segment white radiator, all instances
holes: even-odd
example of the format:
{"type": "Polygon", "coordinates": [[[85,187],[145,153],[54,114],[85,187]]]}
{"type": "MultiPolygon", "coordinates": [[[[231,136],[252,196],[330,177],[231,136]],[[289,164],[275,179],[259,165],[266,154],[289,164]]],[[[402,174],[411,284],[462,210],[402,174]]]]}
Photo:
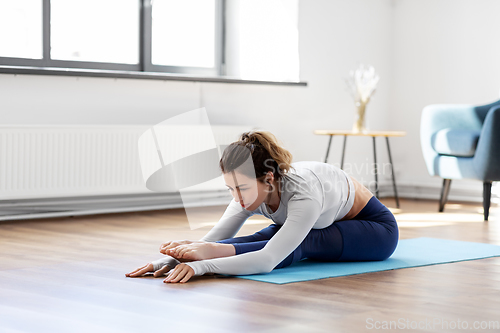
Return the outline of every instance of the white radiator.
{"type": "MultiPolygon", "coordinates": [[[[144,125],[138,126],[114,125],[94,126],[72,125],[42,126],[9,126],[1,125],[0,130],[0,200],[44,198],[78,197],[124,194],[152,193],[145,187],[138,154],[138,139],[150,126],[144,125]]],[[[234,142],[242,132],[252,128],[248,126],[221,126],[212,126],[217,144],[234,142]]],[[[179,145],[175,148],[182,150],[183,146],[179,145]]],[[[191,143],[185,142],[186,147],[191,143]]]]}

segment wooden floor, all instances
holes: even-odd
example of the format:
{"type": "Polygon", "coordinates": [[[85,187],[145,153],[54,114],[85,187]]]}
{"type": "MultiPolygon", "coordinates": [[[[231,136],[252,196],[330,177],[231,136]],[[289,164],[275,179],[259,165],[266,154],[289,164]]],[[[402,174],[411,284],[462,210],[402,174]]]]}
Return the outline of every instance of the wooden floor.
{"type": "MultiPolygon", "coordinates": [[[[162,256],[157,249],[162,242],[172,239],[200,239],[210,228],[190,230],[183,210],[158,211],[24,221],[0,222],[0,332],[143,332],[150,329],[159,332],[359,332],[383,330],[383,324],[398,324],[399,329],[415,332],[451,332],[468,325],[469,331],[500,331],[496,329],[471,329],[475,325],[498,325],[500,321],[500,257],[356,275],[280,285],[222,276],[206,276],[193,278],[188,284],[165,284],[153,277],[127,278],[123,274],[162,256]]],[[[400,227],[400,238],[430,237],[487,243],[500,245],[500,209],[493,205],[489,222],[483,222],[481,204],[448,203],[445,213],[437,214],[437,202],[431,201],[402,200],[401,210],[394,210],[400,227]]],[[[238,235],[248,234],[269,224],[268,220],[252,217],[238,235]]],[[[222,208],[207,213],[207,219],[218,219],[222,208]]],[[[383,199],[385,205],[393,206],[393,199],[383,199]]]]}

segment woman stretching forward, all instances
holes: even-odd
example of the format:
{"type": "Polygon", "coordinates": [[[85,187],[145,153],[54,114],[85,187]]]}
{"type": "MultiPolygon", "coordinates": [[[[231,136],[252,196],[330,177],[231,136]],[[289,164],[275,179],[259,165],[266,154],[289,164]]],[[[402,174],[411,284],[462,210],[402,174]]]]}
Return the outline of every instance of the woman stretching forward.
{"type": "Polygon", "coordinates": [[[399,235],[397,223],[392,213],[366,188],[339,168],[329,164],[318,162],[293,162],[291,153],[279,145],[276,139],[271,133],[263,131],[250,131],[242,134],[239,141],[233,143],[224,150],[220,163],[225,183],[233,198],[220,220],[209,233],[199,241],[170,241],[161,245],[160,252],[168,256],[137,269],[125,276],[136,277],[152,271],[156,277],[170,271],[164,282],[187,282],[191,277],[211,273],[238,275],[268,273],[274,269],[288,266],[305,258],[322,261],[369,261],[384,260],[391,256],[397,245],[399,235]],[[233,238],[247,219],[254,214],[264,215],[275,223],[252,235],[233,238]]]}

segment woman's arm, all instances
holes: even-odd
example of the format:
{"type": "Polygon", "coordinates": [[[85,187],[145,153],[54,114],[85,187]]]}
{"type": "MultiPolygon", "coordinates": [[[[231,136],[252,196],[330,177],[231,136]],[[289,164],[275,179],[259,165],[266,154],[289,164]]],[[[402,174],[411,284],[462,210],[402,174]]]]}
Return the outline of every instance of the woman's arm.
{"type": "Polygon", "coordinates": [[[242,206],[233,199],[232,199],[219,221],[204,237],[200,239],[201,241],[212,242],[234,237],[241,228],[244,223],[248,218],[254,214],[252,211],[248,211],[241,207],[242,206]]]}
{"type": "Polygon", "coordinates": [[[298,247],[310,231],[320,215],[321,211],[321,206],[319,202],[313,199],[306,198],[297,200],[291,199],[288,203],[288,215],[284,224],[276,234],[269,241],[263,249],[234,256],[214,259],[191,262],[187,263],[194,271],[194,275],[202,275],[206,273],[216,273],[237,275],[250,274],[267,273],[271,271],[284,259],[298,247]]]}
{"type": "Polygon", "coordinates": [[[202,238],[198,241],[184,240],[166,242],[160,245],[160,252],[167,255],[171,254],[169,251],[182,245],[187,244],[198,243],[213,242],[234,237],[244,223],[250,216],[254,215],[254,212],[245,210],[233,199],[226,209],[223,215],[215,226],[202,238]]]}

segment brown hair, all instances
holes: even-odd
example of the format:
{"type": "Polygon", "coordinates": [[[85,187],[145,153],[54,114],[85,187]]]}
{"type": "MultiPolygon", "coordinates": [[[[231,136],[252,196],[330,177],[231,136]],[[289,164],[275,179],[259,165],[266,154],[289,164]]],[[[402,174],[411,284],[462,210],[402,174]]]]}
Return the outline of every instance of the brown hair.
{"type": "Polygon", "coordinates": [[[261,130],[253,130],[242,133],[238,141],[231,143],[223,152],[219,165],[222,172],[227,173],[233,171],[238,168],[239,172],[249,177],[253,177],[253,171],[248,169],[246,162],[251,154],[255,177],[262,182],[269,171],[273,172],[275,179],[280,180],[282,176],[290,171],[293,167],[291,166],[292,160],[292,154],[282,146],[273,134],[269,132],[261,130]]]}

